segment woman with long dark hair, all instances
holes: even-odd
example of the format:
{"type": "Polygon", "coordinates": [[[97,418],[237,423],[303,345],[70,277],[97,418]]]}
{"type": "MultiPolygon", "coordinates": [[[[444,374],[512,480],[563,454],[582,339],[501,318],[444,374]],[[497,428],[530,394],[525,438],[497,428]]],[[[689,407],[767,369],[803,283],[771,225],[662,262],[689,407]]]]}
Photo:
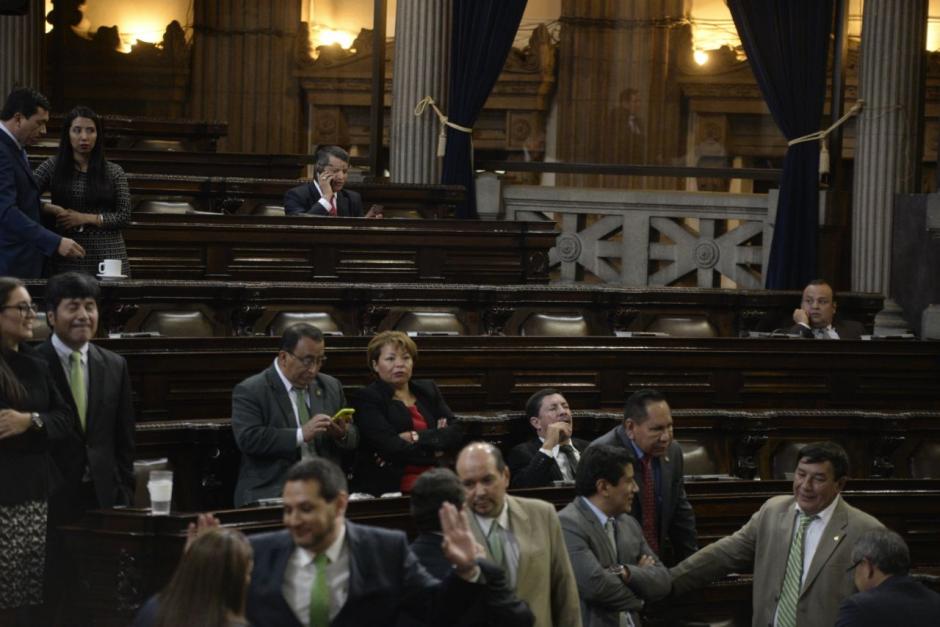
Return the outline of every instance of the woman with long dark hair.
{"type": "Polygon", "coordinates": [[[126,177],[121,167],[105,159],[103,129],[99,117],[89,107],[77,106],[65,118],[57,154],[39,165],[34,174],[42,191],[51,191],[52,203],[43,204],[44,215],[55,219],[55,230],[77,241],[87,251],[84,259],[53,257],[53,274],[69,271],[76,271],[94,275],[98,273],[99,263],[105,259],[120,259],[122,263],[122,275],[131,276],[122,230],[130,219],[130,196],[126,177]]]}
{"type": "Polygon", "coordinates": [[[37,309],[21,280],[0,276],[0,625],[40,625],[38,610],[43,603],[43,582],[46,560],[46,544],[49,495],[61,479],[49,455],[50,440],[70,437],[75,418],[61,396],[44,360],[24,342],[32,338],[37,309]]]}
{"type": "Polygon", "coordinates": [[[243,534],[233,529],[217,527],[200,532],[184,554],[172,578],[166,588],[143,606],[134,623],[134,627],[246,627],[245,606],[252,565],[252,548],[243,534]]]}

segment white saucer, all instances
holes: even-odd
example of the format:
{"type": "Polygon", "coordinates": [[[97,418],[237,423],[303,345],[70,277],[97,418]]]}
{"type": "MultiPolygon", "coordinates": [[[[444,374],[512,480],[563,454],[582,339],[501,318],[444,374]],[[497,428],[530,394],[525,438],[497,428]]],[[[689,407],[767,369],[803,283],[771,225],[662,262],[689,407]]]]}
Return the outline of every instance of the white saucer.
{"type": "Polygon", "coordinates": [[[98,274],[97,277],[101,280],[105,281],[114,280],[126,279],[128,275],[112,275],[98,274]]]}

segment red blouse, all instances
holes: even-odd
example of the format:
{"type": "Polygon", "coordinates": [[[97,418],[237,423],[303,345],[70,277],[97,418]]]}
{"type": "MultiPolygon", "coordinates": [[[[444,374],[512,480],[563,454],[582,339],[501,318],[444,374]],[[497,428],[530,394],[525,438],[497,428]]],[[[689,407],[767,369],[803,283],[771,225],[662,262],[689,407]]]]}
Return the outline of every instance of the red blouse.
{"type": "MultiPolygon", "coordinates": [[[[418,477],[423,473],[433,467],[428,465],[406,465],[404,469],[400,484],[400,489],[402,493],[410,493],[418,477]]],[[[429,428],[426,420],[417,408],[417,405],[408,407],[412,420],[412,430],[420,432],[429,428]]]]}

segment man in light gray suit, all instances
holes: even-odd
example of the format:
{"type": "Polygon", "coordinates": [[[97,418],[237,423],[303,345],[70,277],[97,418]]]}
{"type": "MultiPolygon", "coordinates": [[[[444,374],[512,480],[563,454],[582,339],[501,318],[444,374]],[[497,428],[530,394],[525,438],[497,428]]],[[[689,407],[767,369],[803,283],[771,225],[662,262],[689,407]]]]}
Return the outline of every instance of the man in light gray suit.
{"type": "Polygon", "coordinates": [[[846,503],[840,496],[848,477],[848,458],[841,446],[832,442],[816,442],[804,446],[798,453],[798,465],[794,474],[793,495],[771,497],[741,530],[711,544],[671,569],[674,595],[700,588],[731,572],[753,572],[752,596],[753,610],[752,627],[830,627],[835,623],[840,603],[856,591],[852,570],[852,546],[865,531],[884,527],[878,520],[846,503]]]}
{"type": "Polygon", "coordinates": [[[587,627],[640,626],[638,613],[646,601],[654,601],[668,596],[671,586],[669,573],[644,540],[641,527],[628,513],[638,488],[634,480],[633,455],[622,447],[598,445],[589,448],[582,456],[577,470],[575,488],[576,498],[560,512],[559,517],[578,587],[583,625],[587,627]]]}
{"type": "Polygon", "coordinates": [[[595,440],[592,445],[603,444],[622,447],[631,452],[634,459],[635,479],[639,487],[631,513],[641,525],[645,539],[655,553],[667,564],[673,564],[693,554],[698,548],[694,513],[684,488],[684,460],[682,450],[673,437],[673,420],[670,407],[661,393],[652,389],[642,389],[631,395],[625,403],[623,423],[595,440]]]}
{"type": "Polygon", "coordinates": [[[334,414],[347,405],[341,382],[319,371],[326,359],[323,333],[316,327],[308,324],[295,324],[285,330],[278,355],[270,367],[238,384],[233,391],[231,420],[236,443],[242,455],[239,476],[234,496],[235,506],[240,507],[260,499],[280,497],[288,469],[302,458],[325,457],[342,466],[344,451],[354,451],[358,443],[358,433],[354,425],[344,420],[332,420],[334,414]]]}

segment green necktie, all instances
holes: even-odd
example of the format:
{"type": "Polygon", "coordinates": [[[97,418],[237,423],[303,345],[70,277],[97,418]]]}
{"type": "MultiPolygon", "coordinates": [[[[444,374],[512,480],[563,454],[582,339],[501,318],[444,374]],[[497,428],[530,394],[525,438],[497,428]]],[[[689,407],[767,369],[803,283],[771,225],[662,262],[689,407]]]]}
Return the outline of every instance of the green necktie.
{"type": "Polygon", "coordinates": [[[614,555],[615,559],[619,560],[616,537],[615,524],[615,518],[609,517],[605,523],[604,528],[614,555]]]}
{"type": "Polygon", "coordinates": [[[324,552],[317,555],[313,562],[316,567],[316,578],[311,591],[309,615],[309,627],[328,627],[329,623],[329,615],[330,605],[329,588],[326,570],[328,559],[326,553],[324,552]]]}
{"type": "Polygon", "coordinates": [[[70,388],[77,410],[83,433],[86,429],[86,416],[87,406],[83,372],[82,368],[80,351],[73,351],[70,356],[70,388]]]}
{"type": "Polygon", "coordinates": [[[487,543],[494,561],[505,569],[506,565],[503,536],[498,522],[494,520],[487,535],[487,543]]]}
{"type": "Polygon", "coordinates": [[[294,387],[293,391],[297,408],[298,415],[301,425],[305,424],[309,419],[310,417],[305,395],[305,390],[302,388],[298,388],[294,387]]]}
{"type": "Polygon", "coordinates": [[[790,547],[780,598],[777,610],[777,627],[796,627],[796,611],[801,589],[803,571],[804,551],[804,540],[805,532],[811,521],[819,517],[809,515],[799,512],[798,525],[790,547]]]}

